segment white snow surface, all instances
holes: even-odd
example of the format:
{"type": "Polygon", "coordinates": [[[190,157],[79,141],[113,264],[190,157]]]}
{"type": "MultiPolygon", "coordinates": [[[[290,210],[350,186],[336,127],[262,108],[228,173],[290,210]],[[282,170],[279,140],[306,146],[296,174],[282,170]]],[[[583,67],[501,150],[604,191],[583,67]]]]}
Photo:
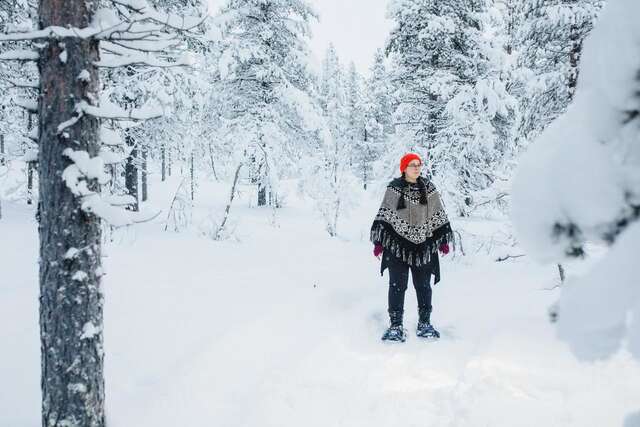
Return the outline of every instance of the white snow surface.
{"type": "MultiPolygon", "coordinates": [[[[105,341],[107,416],[110,427],[307,426],[427,426],[583,427],[622,426],[626,414],[637,410],[640,393],[640,365],[623,348],[607,360],[587,364],[576,359],[548,321],[547,310],[559,295],[552,288],[558,279],[555,265],[540,265],[525,257],[494,263],[495,254],[470,254],[465,258],[448,256],[442,260],[442,281],[434,289],[433,323],[443,333],[440,342],[424,342],[413,335],[417,319],[415,294],[410,284],[405,300],[408,341],[403,344],[384,344],[379,339],[386,325],[387,275],[379,277],[379,263],[372,255],[367,233],[385,187],[380,185],[359,196],[360,203],[349,218],[341,219],[340,238],[329,239],[310,202],[298,198],[294,183],[284,182],[288,205],[272,216],[270,209],[248,208],[248,200],[256,195],[246,186],[231,210],[235,239],[213,242],[193,231],[164,233],[162,219],[119,230],[104,249],[105,341]]],[[[0,282],[0,426],[31,427],[40,424],[37,232],[33,208],[4,201],[0,232],[0,257],[3,273],[0,282]]],[[[198,190],[192,230],[197,230],[209,213],[221,214],[228,196],[228,186],[203,183],[198,190]]],[[[154,205],[143,204],[143,208],[166,209],[180,178],[174,176],[164,184],[152,180],[150,198],[154,205]]],[[[487,237],[504,230],[508,223],[471,219],[453,222],[456,229],[487,237]]],[[[585,266],[567,265],[569,276],[580,274],[585,266]]],[[[100,325],[90,325],[84,331],[95,333],[100,325]]]]}

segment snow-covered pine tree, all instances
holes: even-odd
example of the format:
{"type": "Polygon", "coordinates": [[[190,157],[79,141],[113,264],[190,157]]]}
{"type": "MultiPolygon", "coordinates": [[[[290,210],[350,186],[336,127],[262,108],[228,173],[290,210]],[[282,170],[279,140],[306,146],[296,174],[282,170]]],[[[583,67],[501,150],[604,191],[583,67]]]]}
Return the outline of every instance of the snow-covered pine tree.
{"type": "Polygon", "coordinates": [[[381,127],[383,140],[394,132],[393,119],[394,110],[392,88],[389,75],[385,63],[385,57],[382,48],[375,51],[373,64],[370,70],[370,77],[367,82],[367,96],[371,105],[371,109],[367,111],[371,118],[381,127]]]}
{"type": "Polygon", "coordinates": [[[518,97],[522,115],[519,127],[519,134],[527,140],[533,139],[555,119],[564,112],[572,98],[578,78],[578,67],[583,41],[592,28],[605,0],[529,0],[522,2],[511,0],[508,9],[512,35],[515,39],[512,43],[520,76],[514,83],[519,86],[518,97]]]}
{"type": "Polygon", "coordinates": [[[388,177],[389,173],[388,165],[397,163],[397,149],[392,149],[392,137],[395,131],[394,120],[394,112],[397,106],[395,100],[393,87],[385,61],[383,49],[376,49],[370,71],[370,77],[366,80],[363,109],[365,128],[366,152],[365,157],[372,167],[370,173],[372,178],[388,177]]]}
{"type": "Polygon", "coordinates": [[[105,426],[103,362],[103,295],[101,291],[101,218],[114,225],[125,225],[136,221],[136,217],[117,207],[120,201],[100,192],[109,179],[104,166],[118,157],[110,149],[121,142],[112,129],[100,125],[104,121],[144,119],[157,116],[160,112],[156,105],[144,105],[140,110],[123,110],[101,94],[99,67],[111,68],[143,63],[155,66],[172,66],[182,64],[179,59],[167,55],[167,47],[177,32],[191,32],[201,21],[158,12],[142,0],[112,0],[102,3],[107,8],[99,9],[98,3],[79,0],[40,0],[38,14],[40,30],[20,29],[0,35],[2,43],[37,41],[31,50],[13,50],[5,53],[5,58],[37,61],[39,73],[38,132],[40,267],[40,323],[42,358],[42,425],[50,427],[105,426]]]}
{"type": "MultiPolygon", "coordinates": [[[[37,95],[38,91],[37,80],[37,70],[32,56],[33,41],[14,41],[0,46],[0,107],[0,166],[4,166],[11,161],[13,170],[21,170],[22,177],[13,172],[11,177],[5,176],[9,192],[15,197],[24,198],[30,205],[38,194],[33,189],[37,184],[37,95]]],[[[37,24],[37,5],[35,1],[20,0],[0,2],[0,31],[29,30],[34,29],[37,24]]],[[[6,169],[4,175],[10,175],[6,169]]]]}
{"type": "Polygon", "coordinates": [[[368,155],[369,151],[367,145],[368,140],[365,131],[365,125],[364,106],[365,102],[363,90],[363,78],[358,72],[353,61],[349,65],[346,77],[344,82],[346,125],[344,132],[348,141],[349,149],[349,164],[355,176],[361,176],[365,189],[367,183],[370,179],[371,171],[371,166],[368,155]]]}
{"type": "Polygon", "coordinates": [[[315,139],[316,143],[310,157],[310,167],[305,171],[304,188],[307,195],[315,200],[318,209],[325,221],[326,229],[330,236],[336,236],[338,232],[338,224],[341,216],[348,208],[347,192],[353,197],[353,177],[351,163],[353,148],[349,132],[349,118],[348,98],[345,87],[347,79],[334,46],[329,45],[322,63],[322,73],[320,77],[319,102],[322,113],[322,123],[315,139]]]}
{"type": "Polygon", "coordinates": [[[589,360],[603,359],[615,354],[621,347],[640,360],[640,293],[637,255],[640,249],[640,147],[638,136],[640,125],[640,33],[636,18],[640,15],[640,4],[635,0],[615,0],[606,5],[593,31],[584,42],[584,50],[579,66],[580,73],[574,99],[565,113],[548,127],[523,156],[513,188],[513,220],[519,230],[521,242],[531,254],[547,262],[583,254],[585,242],[606,244],[608,248],[586,274],[568,279],[563,286],[557,307],[558,336],[567,342],[579,358],[589,360]]]}
{"type": "Polygon", "coordinates": [[[387,51],[396,63],[394,79],[399,89],[400,103],[397,113],[398,125],[414,138],[411,147],[426,153],[427,165],[457,209],[458,214],[465,215],[474,202],[473,193],[486,188],[495,181],[494,171],[501,160],[501,127],[507,126],[513,105],[498,72],[492,62],[491,47],[483,38],[487,21],[487,0],[395,0],[390,5],[390,13],[396,24],[389,37],[387,51]]]}
{"type": "Polygon", "coordinates": [[[250,178],[258,190],[257,205],[277,205],[277,187],[279,179],[298,161],[296,154],[308,138],[304,110],[309,101],[308,95],[311,83],[311,76],[307,66],[309,26],[316,15],[308,3],[302,0],[227,0],[221,11],[229,16],[225,23],[223,52],[220,59],[220,68],[223,90],[229,106],[224,115],[224,134],[237,146],[237,151],[243,153],[250,178]]]}

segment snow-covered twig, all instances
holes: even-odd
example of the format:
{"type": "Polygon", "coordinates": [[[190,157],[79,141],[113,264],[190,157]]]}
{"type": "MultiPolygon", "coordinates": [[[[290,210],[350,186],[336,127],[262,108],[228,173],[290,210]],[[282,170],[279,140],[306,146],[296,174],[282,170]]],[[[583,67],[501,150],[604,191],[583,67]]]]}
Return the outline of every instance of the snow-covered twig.
{"type": "Polygon", "coordinates": [[[496,197],[477,204],[472,207],[468,212],[469,213],[473,212],[476,209],[481,206],[492,203],[496,202],[508,196],[510,194],[506,193],[499,193],[496,197]]]}
{"type": "Polygon", "coordinates": [[[186,58],[182,58],[174,62],[159,61],[149,55],[145,55],[139,52],[139,54],[108,58],[94,63],[94,65],[104,68],[118,68],[131,65],[143,65],[158,68],[166,68],[190,66],[190,61],[186,58]]]}

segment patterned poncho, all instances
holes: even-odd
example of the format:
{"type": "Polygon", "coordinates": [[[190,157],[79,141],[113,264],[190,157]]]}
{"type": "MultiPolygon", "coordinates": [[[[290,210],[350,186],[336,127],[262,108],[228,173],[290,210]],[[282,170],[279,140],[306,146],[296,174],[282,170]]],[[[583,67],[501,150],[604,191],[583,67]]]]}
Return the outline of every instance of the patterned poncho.
{"type": "MultiPolygon", "coordinates": [[[[409,183],[403,178],[394,179],[389,184],[378,212],[371,227],[370,240],[374,243],[381,243],[387,253],[391,253],[410,265],[419,266],[430,263],[434,264],[436,279],[439,279],[439,267],[437,253],[440,244],[449,242],[453,242],[452,230],[439,194],[433,183],[420,177],[415,184],[409,183]],[[422,187],[426,187],[426,201],[421,195],[422,187]]],[[[381,272],[385,269],[384,257],[381,272]]]]}

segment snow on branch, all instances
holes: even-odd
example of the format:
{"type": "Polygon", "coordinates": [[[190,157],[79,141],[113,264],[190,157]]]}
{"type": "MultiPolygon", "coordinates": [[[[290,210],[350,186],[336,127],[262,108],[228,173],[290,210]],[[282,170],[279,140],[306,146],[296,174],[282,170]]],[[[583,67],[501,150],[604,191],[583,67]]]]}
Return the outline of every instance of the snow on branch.
{"type": "Polygon", "coordinates": [[[85,151],[78,151],[68,148],[63,151],[63,155],[72,160],[73,164],[67,167],[63,173],[63,177],[74,194],[79,195],[84,195],[89,194],[82,192],[77,181],[70,181],[65,178],[83,177],[90,180],[96,179],[99,184],[105,184],[110,181],[110,177],[105,171],[104,162],[102,158],[98,156],[94,157],[90,157],[89,153],[85,151]],[[75,188],[79,191],[74,191],[75,188]]]}
{"type": "Polygon", "coordinates": [[[128,20],[133,21],[151,21],[170,28],[176,31],[189,31],[198,27],[204,23],[208,19],[208,15],[197,17],[185,16],[169,13],[160,12],[152,7],[144,0],[110,0],[114,5],[118,5],[134,12],[133,16],[128,20]]]}
{"type": "MultiPolygon", "coordinates": [[[[107,101],[103,101],[103,106],[94,106],[89,104],[85,101],[80,101],[75,108],[75,115],[68,120],[59,124],[57,131],[58,134],[62,133],[65,129],[72,126],[80,120],[85,114],[99,118],[117,120],[147,120],[160,117],[164,114],[160,106],[147,104],[137,109],[126,110],[107,101]]],[[[101,131],[101,136],[107,135],[108,139],[114,135],[101,131]]]]}
{"type": "Polygon", "coordinates": [[[0,34],[0,41],[16,41],[39,40],[53,38],[66,38],[75,37],[85,39],[92,37],[101,31],[101,29],[92,27],[80,28],[67,28],[56,26],[51,26],[44,29],[34,31],[20,32],[16,32],[0,34]]]}
{"type": "Polygon", "coordinates": [[[82,198],[81,207],[83,211],[94,214],[115,227],[120,227],[148,221],[156,217],[161,212],[153,213],[146,213],[134,212],[125,210],[121,206],[133,203],[131,196],[116,196],[112,195],[104,196],[98,192],[90,190],[88,184],[91,179],[102,185],[108,183],[110,179],[104,168],[105,163],[102,156],[91,157],[87,151],[76,151],[67,147],[62,153],[73,162],[63,170],[62,179],[73,194],[82,198]]]}
{"type": "Polygon", "coordinates": [[[40,57],[37,51],[30,50],[26,50],[22,49],[23,50],[12,50],[0,53],[0,60],[6,60],[27,61],[35,61],[40,57]]]}
{"type": "Polygon", "coordinates": [[[181,42],[173,35],[172,35],[154,40],[126,40],[112,39],[103,41],[100,46],[104,50],[112,54],[121,55],[130,55],[136,52],[164,52],[168,49],[177,47],[181,42]]]}
{"type": "MultiPolygon", "coordinates": [[[[84,197],[81,206],[84,212],[92,213],[104,220],[112,226],[117,228],[150,221],[157,217],[160,213],[160,211],[152,213],[150,212],[137,212],[125,210],[117,203],[110,203],[114,196],[110,196],[104,197],[99,194],[95,193],[84,197]]],[[[126,201],[132,202],[125,197],[121,202],[126,201]]]]}
{"type": "MultiPolygon", "coordinates": [[[[116,0],[111,0],[112,4],[118,8],[119,16],[114,9],[99,9],[95,14],[90,26],[82,28],[51,26],[40,30],[30,31],[19,31],[7,33],[0,33],[0,41],[20,41],[71,38],[109,40],[113,39],[124,40],[146,40],[159,37],[162,32],[168,33],[173,32],[189,32],[199,27],[211,17],[207,14],[195,17],[161,12],[148,5],[146,1],[116,0]]],[[[28,60],[24,58],[5,58],[28,60]]]]}
{"type": "Polygon", "coordinates": [[[94,63],[96,66],[106,68],[114,68],[132,65],[144,65],[152,67],[167,68],[171,67],[190,66],[194,63],[190,56],[186,55],[176,59],[172,62],[165,60],[159,60],[151,54],[144,52],[137,52],[132,54],[119,56],[117,55],[104,55],[105,58],[94,63]]]}
{"type": "Polygon", "coordinates": [[[37,112],[37,101],[28,99],[18,98],[14,98],[13,103],[17,106],[25,109],[30,112],[37,112]]]}
{"type": "Polygon", "coordinates": [[[8,84],[11,88],[28,89],[39,89],[39,82],[37,81],[30,82],[28,81],[22,81],[14,80],[10,78],[2,78],[2,80],[8,84]]]}
{"type": "Polygon", "coordinates": [[[100,139],[103,145],[108,146],[120,146],[124,144],[124,142],[117,131],[110,129],[106,127],[102,126],[100,130],[100,139]]]}
{"type": "Polygon", "coordinates": [[[163,115],[162,108],[157,105],[153,105],[148,103],[137,109],[126,110],[121,108],[110,102],[106,102],[100,107],[90,105],[83,101],[80,105],[84,113],[96,117],[108,119],[123,120],[147,120],[160,117],[163,115]]]}

